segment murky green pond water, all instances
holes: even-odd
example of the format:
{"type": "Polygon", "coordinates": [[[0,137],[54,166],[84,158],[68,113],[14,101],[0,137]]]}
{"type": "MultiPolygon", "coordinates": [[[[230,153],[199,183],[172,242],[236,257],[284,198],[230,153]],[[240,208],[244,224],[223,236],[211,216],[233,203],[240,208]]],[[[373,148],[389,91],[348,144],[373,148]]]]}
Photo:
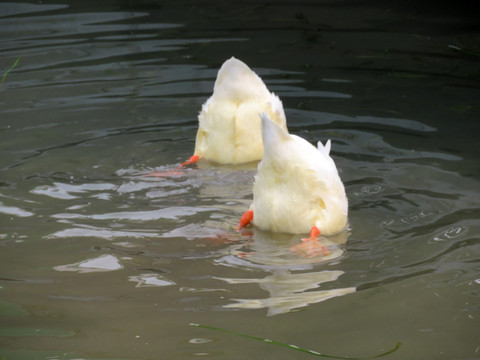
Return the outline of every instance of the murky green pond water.
{"type": "Polygon", "coordinates": [[[403,344],[387,359],[480,359],[480,173],[479,32],[462,13],[440,14],[422,9],[368,5],[364,3],[278,2],[262,5],[255,2],[238,4],[197,1],[87,2],[0,2],[0,186],[0,359],[187,359],[200,357],[222,359],[309,359],[315,355],[232,334],[189,325],[195,323],[289,344],[336,356],[369,357],[403,344]],[[153,170],[169,171],[192,154],[200,106],[210,96],[218,67],[232,55],[248,63],[283,101],[290,131],[312,142],[332,140],[332,153],[347,191],[350,207],[348,231],[332,239],[333,256],[307,260],[287,250],[301,237],[260,232],[238,234],[232,229],[249,204],[256,164],[234,167],[201,162],[180,176],[155,178],[141,176],[153,170]]]}

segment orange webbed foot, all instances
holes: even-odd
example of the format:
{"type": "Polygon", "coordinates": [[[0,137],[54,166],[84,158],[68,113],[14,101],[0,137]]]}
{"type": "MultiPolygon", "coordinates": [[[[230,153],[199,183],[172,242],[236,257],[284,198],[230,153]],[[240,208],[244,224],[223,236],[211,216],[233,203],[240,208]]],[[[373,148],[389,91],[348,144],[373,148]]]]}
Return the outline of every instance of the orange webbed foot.
{"type": "Polygon", "coordinates": [[[183,167],[191,164],[195,164],[199,160],[199,156],[197,155],[192,155],[188,160],[182,163],[178,166],[178,169],[184,168],[183,167]]]}
{"type": "Polygon", "coordinates": [[[252,221],[254,214],[252,210],[247,210],[241,217],[239,222],[235,228],[238,231],[249,224],[252,221]]]}
{"type": "Polygon", "coordinates": [[[321,244],[318,240],[318,236],[320,235],[320,230],[314,225],[311,230],[308,238],[302,238],[302,243],[298,244],[291,247],[290,250],[308,258],[319,256],[323,256],[331,254],[330,250],[325,246],[321,244]]]}

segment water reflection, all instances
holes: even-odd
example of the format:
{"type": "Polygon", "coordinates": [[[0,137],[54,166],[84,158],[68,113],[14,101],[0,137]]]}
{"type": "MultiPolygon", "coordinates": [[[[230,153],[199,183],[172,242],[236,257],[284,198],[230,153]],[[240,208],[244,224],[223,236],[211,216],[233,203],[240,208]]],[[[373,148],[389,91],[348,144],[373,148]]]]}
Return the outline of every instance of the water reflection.
{"type": "Polygon", "coordinates": [[[293,235],[287,234],[266,232],[255,228],[249,228],[242,233],[248,240],[241,244],[236,244],[228,248],[228,253],[220,258],[215,260],[216,263],[228,266],[237,266],[266,269],[270,270],[275,269],[312,269],[314,264],[327,262],[331,263],[341,257],[344,252],[343,244],[345,244],[348,238],[348,231],[343,231],[339,234],[327,237],[319,237],[319,242],[329,250],[331,254],[310,258],[301,256],[291,251],[290,248],[301,241],[301,235],[293,235]]]}
{"type": "Polygon", "coordinates": [[[194,215],[206,211],[211,211],[211,208],[199,208],[186,206],[188,207],[172,207],[155,210],[137,211],[114,212],[110,213],[96,214],[87,215],[75,213],[63,213],[57,214],[51,217],[58,219],[82,219],[105,220],[126,220],[153,221],[163,219],[177,220],[181,218],[194,215]]]}
{"type": "Polygon", "coordinates": [[[112,184],[103,184],[99,183],[89,184],[87,183],[78,185],[56,182],[54,182],[53,185],[42,185],[37,187],[32,190],[31,189],[31,193],[41,195],[45,195],[50,197],[64,200],[75,199],[80,198],[82,194],[91,192],[95,192],[95,197],[101,197],[104,191],[109,190],[113,190],[116,186],[112,184]]]}
{"type": "Polygon", "coordinates": [[[89,259],[75,263],[71,264],[55,266],[54,269],[58,271],[72,271],[80,273],[102,272],[109,271],[113,271],[122,269],[123,267],[119,260],[116,256],[110,255],[103,255],[96,258],[89,259]]]}
{"type": "Polygon", "coordinates": [[[230,299],[236,302],[223,306],[227,308],[250,309],[268,308],[268,316],[285,313],[305,306],[327,300],[331,298],[348,294],[356,291],[355,287],[339,288],[330,288],[326,290],[307,291],[317,289],[324,283],[337,280],[344,272],[339,270],[317,270],[318,265],[325,263],[332,265],[336,265],[344,252],[343,247],[348,237],[348,232],[344,231],[336,236],[318,238],[321,244],[328,247],[330,254],[311,258],[303,257],[291,251],[290,247],[300,241],[301,236],[294,236],[287,234],[274,234],[259,230],[255,228],[245,232],[249,240],[240,245],[234,244],[227,249],[228,253],[214,261],[219,265],[260,269],[271,273],[271,275],[259,278],[233,278],[215,277],[230,284],[236,284],[257,283],[263,289],[269,292],[269,297],[261,299],[230,299]]]}
{"type": "Polygon", "coordinates": [[[138,283],[134,286],[137,287],[162,287],[166,286],[175,285],[176,284],[172,281],[168,280],[156,274],[152,274],[148,273],[129,277],[129,281],[135,282],[138,283]]]}
{"type": "Polygon", "coordinates": [[[0,202],[0,212],[1,214],[10,215],[21,217],[29,217],[34,215],[34,213],[27,211],[15,206],[8,206],[0,202]]]}
{"type": "Polygon", "coordinates": [[[466,224],[457,224],[459,225],[454,225],[440,231],[436,234],[433,237],[432,241],[437,242],[441,241],[441,242],[454,240],[454,239],[458,238],[463,237],[467,234],[470,228],[470,226],[466,224]]]}
{"type": "Polygon", "coordinates": [[[285,313],[299,308],[330,299],[334,297],[341,296],[352,293],[356,291],[355,287],[312,291],[306,290],[317,289],[323,283],[336,280],[344,273],[341,271],[324,271],[294,274],[286,270],[274,270],[270,276],[260,279],[217,278],[231,284],[258,283],[261,288],[269,292],[270,297],[262,299],[233,299],[235,303],[225,305],[226,308],[253,309],[267,308],[269,316],[285,313]]]}
{"type": "Polygon", "coordinates": [[[157,238],[161,235],[158,232],[152,231],[128,229],[117,230],[104,227],[94,227],[94,226],[78,224],[79,225],[72,224],[71,228],[60,230],[46,236],[44,237],[47,239],[52,239],[59,238],[57,239],[76,238],[99,238],[107,240],[113,240],[117,238],[132,238],[136,239],[149,238],[157,238]]]}

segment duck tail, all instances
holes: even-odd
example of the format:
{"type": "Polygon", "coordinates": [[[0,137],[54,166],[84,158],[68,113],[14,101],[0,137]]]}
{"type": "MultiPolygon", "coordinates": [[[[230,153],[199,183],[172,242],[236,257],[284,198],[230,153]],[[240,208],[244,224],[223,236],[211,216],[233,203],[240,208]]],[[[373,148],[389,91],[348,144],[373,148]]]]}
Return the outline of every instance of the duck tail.
{"type": "Polygon", "coordinates": [[[327,155],[329,155],[331,148],[331,142],[329,138],[324,146],[321,142],[322,141],[318,141],[317,146],[318,150],[323,153],[327,155]]]}
{"type": "Polygon", "coordinates": [[[262,138],[266,152],[269,149],[273,149],[283,143],[290,140],[289,134],[278,125],[271,120],[268,113],[264,112],[259,114],[261,121],[262,138]]]}

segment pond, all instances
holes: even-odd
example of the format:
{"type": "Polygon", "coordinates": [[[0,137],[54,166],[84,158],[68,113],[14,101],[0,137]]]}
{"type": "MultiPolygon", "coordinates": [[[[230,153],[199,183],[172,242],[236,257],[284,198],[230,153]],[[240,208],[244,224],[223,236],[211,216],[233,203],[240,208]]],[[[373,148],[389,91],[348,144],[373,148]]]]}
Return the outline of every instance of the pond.
{"type": "Polygon", "coordinates": [[[250,359],[309,359],[324,354],[342,357],[370,357],[389,352],[385,359],[472,359],[480,357],[480,165],[480,122],[480,30],[472,11],[396,2],[381,5],[368,2],[240,2],[234,5],[210,1],[62,1],[54,2],[1,2],[0,7],[0,154],[0,359],[250,359]],[[333,254],[309,259],[288,251],[302,236],[263,232],[253,227],[239,233],[233,228],[250,204],[256,165],[222,166],[205,161],[188,167],[178,176],[146,177],[152,171],[169,172],[193,154],[199,109],[211,94],[219,66],[232,55],[248,64],[283,101],[289,130],[312,143],[332,139],[332,152],[349,200],[349,229],[328,239],[333,254]]]}

